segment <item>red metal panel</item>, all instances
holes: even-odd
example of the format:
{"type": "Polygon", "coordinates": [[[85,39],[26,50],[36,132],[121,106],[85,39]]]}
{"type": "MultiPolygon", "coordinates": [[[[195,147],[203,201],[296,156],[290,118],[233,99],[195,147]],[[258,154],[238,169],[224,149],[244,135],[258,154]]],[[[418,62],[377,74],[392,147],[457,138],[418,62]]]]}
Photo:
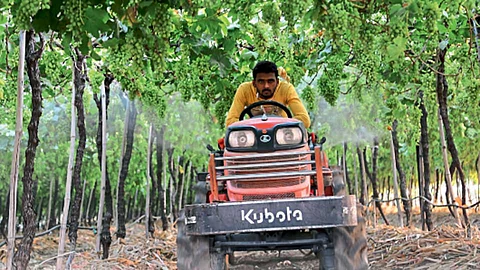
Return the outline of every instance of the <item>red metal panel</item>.
{"type": "Polygon", "coordinates": [[[325,196],[324,187],[323,171],[322,164],[323,164],[321,156],[322,157],[323,156],[319,146],[315,146],[315,156],[316,168],[317,192],[316,196],[325,196]]]}
{"type": "Polygon", "coordinates": [[[210,185],[213,198],[213,201],[218,201],[219,199],[218,188],[216,176],[215,161],[215,156],[212,152],[210,155],[209,162],[208,170],[210,177],[210,185]]]}

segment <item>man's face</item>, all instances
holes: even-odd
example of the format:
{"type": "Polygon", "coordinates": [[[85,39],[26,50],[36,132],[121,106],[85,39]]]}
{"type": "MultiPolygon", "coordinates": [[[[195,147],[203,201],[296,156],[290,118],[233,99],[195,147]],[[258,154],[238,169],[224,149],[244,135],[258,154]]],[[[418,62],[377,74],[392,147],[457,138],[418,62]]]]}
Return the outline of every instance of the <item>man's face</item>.
{"type": "Polygon", "coordinates": [[[256,88],[259,95],[262,99],[270,99],[273,95],[278,84],[278,80],[275,75],[275,73],[258,73],[256,76],[255,80],[253,82],[254,87],[256,88]]]}

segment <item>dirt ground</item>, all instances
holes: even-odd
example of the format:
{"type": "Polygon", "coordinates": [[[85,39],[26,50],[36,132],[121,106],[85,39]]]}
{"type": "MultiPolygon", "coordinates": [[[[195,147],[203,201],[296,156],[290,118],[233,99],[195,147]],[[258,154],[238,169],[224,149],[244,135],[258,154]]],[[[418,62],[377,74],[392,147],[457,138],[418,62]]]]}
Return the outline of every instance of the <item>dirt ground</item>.
{"type": "MultiPolygon", "coordinates": [[[[388,226],[377,216],[378,221],[373,228],[373,212],[369,211],[368,217],[369,222],[367,232],[370,269],[480,269],[480,239],[480,213],[471,210],[469,215],[472,231],[472,237],[467,237],[465,230],[455,225],[455,220],[447,211],[440,209],[434,209],[433,215],[435,228],[431,231],[422,231],[418,212],[414,213],[413,219],[415,226],[408,228],[395,226],[399,219],[391,207],[385,207],[387,218],[392,225],[388,226]]],[[[95,236],[91,230],[79,230],[78,246],[72,265],[72,269],[176,269],[176,230],[172,228],[166,232],[158,231],[146,241],[144,223],[127,224],[127,238],[123,241],[116,240],[112,243],[109,259],[101,260],[95,252],[95,236]]],[[[248,252],[236,253],[234,260],[235,265],[229,265],[229,269],[236,270],[242,270],[263,269],[267,270],[282,269],[318,269],[318,262],[313,255],[306,250],[301,251],[295,250],[278,252],[248,252]]],[[[54,269],[58,246],[58,230],[52,234],[36,238],[30,262],[30,269],[54,269]]],[[[6,246],[1,246],[0,251],[0,269],[4,269],[6,258],[6,246]]]]}

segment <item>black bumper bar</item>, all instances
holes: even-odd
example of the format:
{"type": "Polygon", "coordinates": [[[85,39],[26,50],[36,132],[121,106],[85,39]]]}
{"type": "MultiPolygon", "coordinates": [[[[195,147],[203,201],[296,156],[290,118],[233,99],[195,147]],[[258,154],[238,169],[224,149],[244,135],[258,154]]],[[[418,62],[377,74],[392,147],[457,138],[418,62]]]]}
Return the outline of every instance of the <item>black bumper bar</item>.
{"type": "Polygon", "coordinates": [[[216,203],[193,205],[189,205],[185,206],[185,219],[187,234],[192,235],[213,235],[231,233],[258,232],[292,230],[311,229],[327,228],[343,226],[357,226],[356,199],[354,195],[344,196],[315,197],[273,200],[238,202],[216,203]]]}

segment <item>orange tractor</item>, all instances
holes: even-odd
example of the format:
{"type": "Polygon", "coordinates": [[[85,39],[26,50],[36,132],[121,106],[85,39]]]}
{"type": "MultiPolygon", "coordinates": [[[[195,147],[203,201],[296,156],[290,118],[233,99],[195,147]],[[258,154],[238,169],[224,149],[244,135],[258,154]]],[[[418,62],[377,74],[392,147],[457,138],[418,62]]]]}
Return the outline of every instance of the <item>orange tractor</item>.
{"type": "Polygon", "coordinates": [[[239,117],[240,121],[228,126],[223,143],[219,144],[219,151],[209,147],[211,152],[208,169],[208,173],[199,174],[194,205],[186,205],[178,220],[177,253],[177,265],[179,270],[222,270],[227,268],[226,257],[234,258],[234,253],[239,251],[298,250],[309,249],[316,254],[319,261],[319,269],[368,269],[365,223],[361,208],[357,203],[354,195],[346,195],[342,171],[329,168],[327,157],[322,150],[325,137],[318,142],[314,134],[307,132],[302,122],[292,118],[291,112],[282,104],[272,101],[260,101],[246,107],[239,117]],[[276,106],[287,113],[288,118],[269,114],[265,107],[276,106]],[[254,116],[253,110],[260,108],[264,113],[254,116]],[[250,119],[244,119],[246,115],[250,115],[250,119]]]}

